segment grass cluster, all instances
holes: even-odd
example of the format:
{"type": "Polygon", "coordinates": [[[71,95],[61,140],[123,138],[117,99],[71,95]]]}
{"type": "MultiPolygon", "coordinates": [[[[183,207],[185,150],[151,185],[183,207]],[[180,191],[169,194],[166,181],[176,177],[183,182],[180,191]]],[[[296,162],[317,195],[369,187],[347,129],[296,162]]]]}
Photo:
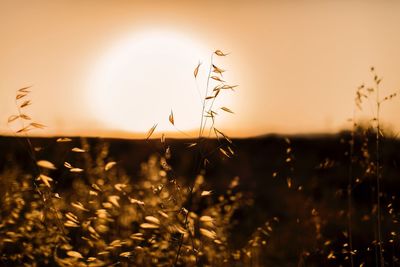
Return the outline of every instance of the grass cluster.
{"type": "MultiPolygon", "coordinates": [[[[31,187],[33,177],[19,174],[4,174],[3,180],[11,176],[19,178],[10,181],[2,202],[2,222],[0,230],[2,261],[5,265],[36,266],[50,265],[67,266],[169,266],[173,264],[191,266],[206,265],[221,266],[228,262],[241,262],[244,253],[252,253],[249,249],[240,250],[233,253],[228,242],[232,216],[237,209],[245,204],[241,193],[237,191],[238,179],[233,179],[225,194],[215,197],[212,192],[207,191],[203,175],[197,176],[193,190],[180,187],[178,182],[167,178],[171,169],[163,157],[159,158],[155,156],[142,165],[142,176],[136,179],[119,174],[116,167],[110,168],[110,162],[84,170],[87,176],[92,177],[92,183],[78,179],[74,180],[71,191],[56,193],[52,192],[43,197],[31,187]],[[190,193],[192,199],[191,212],[184,207],[190,193]],[[176,258],[180,249],[179,259],[176,258]]],[[[49,189],[44,182],[38,186],[42,193],[49,189]]]]}
{"type": "MultiPolygon", "coordinates": [[[[257,253],[255,248],[264,244],[267,236],[272,229],[267,222],[267,228],[256,230],[248,245],[237,251],[228,243],[232,222],[232,217],[236,210],[247,203],[237,188],[240,179],[236,176],[227,187],[225,193],[217,196],[207,188],[204,175],[209,156],[216,153],[228,158],[233,156],[232,142],[227,135],[215,127],[218,114],[214,107],[215,101],[222,91],[233,90],[236,86],[228,85],[223,79],[223,70],[215,65],[213,56],[223,57],[228,55],[217,49],[212,55],[204,95],[200,94],[203,108],[197,141],[189,144],[187,149],[193,149],[197,159],[197,165],[193,167],[195,176],[194,183],[188,186],[181,186],[168,162],[171,154],[165,135],[160,138],[165,150],[161,155],[152,157],[142,165],[141,175],[136,179],[125,175],[116,162],[109,160],[106,143],[94,158],[89,153],[90,147],[84,143],[79,147],[69,147],[70,153],[61,166],[56,166],[57,159],[37,159],[38,152],[27,137],[27,150],[35,166],[29,176],[16,170],[12,173],[5,173],[1,176],[5,189],[1,201],[0,250],[3,265],[38,266],[230,266],[234,263],[240,264],[253,259],[252,255],[257,253]],[[60,179],[53,176],[61,167],[63,179],[67,175],[82,178],[73,180],[72,190],[65,191],[57,186],[60,179]],[[218,140],[218,147],[209,147],[206,143],[212,133],[218,140]]],[[[28,86],[17,91],[16,102],[18,113],[9,117],[8,124],[20,123],[16,134],[25,134],[29,131],[46,126],[33,121],[25,112],[30,103],[28,86]]],[[[62,146],[68,146],[72,139],[60,138],[56,141],[62,146]]],[[[149,139],[156,130],[157,123],[149,130],[145,140],[149,139]]],[[[220,112],[234,113],[228,107],[219,107],[220,112]]],[[[175,126],[174,115],[172,111],[168,119],[175,126]]],[[[198,77],[200,62],[194,71],[194,78],[198,77]]]]}

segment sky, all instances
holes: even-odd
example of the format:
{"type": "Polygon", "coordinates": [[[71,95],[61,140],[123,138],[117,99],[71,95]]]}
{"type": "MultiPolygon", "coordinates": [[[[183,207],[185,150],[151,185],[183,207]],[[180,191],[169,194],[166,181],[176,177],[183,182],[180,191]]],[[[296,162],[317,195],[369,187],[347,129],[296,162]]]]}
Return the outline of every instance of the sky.
{"type": "MultiPolygon", "coordinates": [[[[17,89],[32,85],[30,97],[32,104],[26,111],[34,120],[47,125],[46,129],[31,133],[41,135],[79,135],[125,137],[142,137],[153,124],[158,124],[157,132],[165,131],[180,137],[195,136],[201,117],[201,99],[205,94],[207,74],[211,53],[217,49],[230,54],[225,57],[213,56],[213,63],[225,70],[223,78],[229,85],[240,85],[233,91],[223,92],[214,106],[218,115],[214,125],[232,137],[247,137],[273,133],[292,134],[333,133],[349,127],[348,119],[353,116],[355,90],[360,85],[373,83],[369,67],[374,66],[382,80],[380,91],[381,97],[400,91],[400,1],[153,1],[116,1],[94,0],[72,1],[0,0],[0,134],[11,134],[20,126],[7,124],[7,118],[18,111],[14,100],[17,89]],[[193,71],[199,62],[202,63],[196,80],[193,71]],[[175,127],[167,121],[172,109],[175,127]],[[220,107],[227,107],[235,113],[223,112],[220,107]]],[[[381,119],[386,128],[400,132],[400,99],[395,98],[382,104],[381,119]]],[[[356,116],[364,120],[373,116],[373,104],[366,104],[362,112],[357,110],[356,116]]]]}

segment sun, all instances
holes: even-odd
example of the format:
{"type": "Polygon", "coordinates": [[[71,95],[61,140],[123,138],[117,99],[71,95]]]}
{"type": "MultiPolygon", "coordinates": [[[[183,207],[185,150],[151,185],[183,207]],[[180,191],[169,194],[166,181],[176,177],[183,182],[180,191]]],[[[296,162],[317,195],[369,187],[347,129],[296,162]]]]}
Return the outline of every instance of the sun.
{"type": "Polygon", "coordinates": [[[190,38],[185,35],[167,31],[148,31],[141,33],[137,33],[122,39],[110,47],[100,58],[96,63],[90,76],[89,83],[88,97],[90,109],[94,116],[110,129],[141,133],[146,131],[156,123],[158,131],[176,131],[175,127],[168,121],[168,117],[172,110],[174,114],[175,124],[179,130],[188,131],[199,127],[201,116],[202,102],[201,93],[207,74],[199,75],[197,82],[193,76],[193,70],[200,61],[207,61],[210,55],[209,51],[190,38]]]}

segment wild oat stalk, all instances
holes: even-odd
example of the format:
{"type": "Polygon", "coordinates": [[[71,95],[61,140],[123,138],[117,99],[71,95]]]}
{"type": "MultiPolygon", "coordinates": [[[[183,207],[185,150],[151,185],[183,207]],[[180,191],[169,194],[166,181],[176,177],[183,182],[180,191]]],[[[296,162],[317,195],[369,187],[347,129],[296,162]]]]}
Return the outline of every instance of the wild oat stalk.
{"type": "Polygon", "coordinates": [[[356,104],[360,109],[362,102],[363,97],[370,100],[369,95],[375,93],[374,101],[373,118],[373,122],[375,122],[375,168],[376,196],[376,203],[377,207],[376,212],[376,227],[375,231],[378,244],[378,251],[376,257],[376,265],[383,267],[385,263],[384,256],[383,252],[384,252],[382,236],[381,205],[382,190],[381,189],[382,171],[382,167],[380,163],[381,159],[381,153],[380,149],[381,137],[383,137],[381,126],[381,106],[384,102],[392,99],[397,96],[397,93],[393,93],[383,98],[380,97],[380,84],[382,80],[375,72],[375,68],[371,67],[371,72],[373,76],[374,86],[365,89],[364,85],[360,86],[357,91],[356,96],[356,104]]]}
{"type": "Polygon", "coordinates": [[[51,184],[52,178],[44,174],[41,170],[48,169],[55,169],[55,166],[50,162],[43,160],[38,161],[35,152],[35,150],[27,134],[30,131],[37,129],[43,129],[47,126],[37,122],[32,122],[32,118],[26,114],[25,109],[32,104],[31,100],[27,99],[27,98],[31,92],[30,90],[31,86],[27,86],[17,90],[15,100],[15,104],[17,108],[17,114],[10,116],[7,121],[8,126],[9,124],[19,121],[21,127],[13,133],[17,134],[23,134],[27,143],[28,148],[28,152],[34,164],[35,168],[35,174],[33,180],[33,184],[36,190],[41,197],[46,208],[46,209],[53,210],[59,229],[62,233],[66,233],[59,216],[59,213],[53,202],[53,195],[51,189],[51,184]],[[45,189],[42,191],[34,179],[41,181],[45,189]]]}
{"type": "Polygon", "coordinates": [[[381,213],[381,178],[382,180],[381,172],[380,159],[381,161],[380,154],[380,141],[383,134],[381,130],[381,120],[380,116],[381,110],[381,104],[384,102],[393,98],[398,94],[394,93],[381,99],[380,96],[380,84],[382,80],[375,72],[374,67],[371,67],[371,71],[374,77],[375,88],[376,96],[375,101],[376,115],[374,119],[376,122],[376,157],[375,161],[376,169],[376,178],[377,196],[376,194],[377,202],[377,228],[379,251],[380,266],[384,266],[385,261],[384,260],[382,238],[381,213]]]}
{"type": "Polygon", "coordinates": [[[354,155],[355,137],[357,124],[356,120],[356,116],[357,110],[362,110],[362,104],[364,98],[368,98],[368,94],[371,93],[371,90],[366,91],[364,83],[358,87],[355,94],[354,102],[355,106],[354,106],[352,118],[349,120],[352,124],[351,129],[351,137],[349,143],[349,161],[348,174],[347,197],[347,209],[348,207],[347,221],[348,235],[349,253],[350,265],[353,267],[354,265],[354,254],[353,241],[352,218],[352,213],[353,205],[352,201],[353,181],[353,173],[354,155]]]}
{"type": "MultiPolygon", "coordinates": [[[[216,66],[213,60],[215,55],[221,57],[229,55],[224,53],[220,50],[215,50],[210,57],[210,63],[206,82],[205,91],[202,101],[202,109],[197,143],[190,144],[190,146],[197,146],[198,150],[198,164],[195,173],[200,173],[201,169],[206,167],[208,161],[207,157],[216,150],[218,149],[224,156],[229,158],[235,154],[232,149],[228,144],[225,148],[220,141],[220,136],[222,136],[230,145],[232,142],[225,134],[214,127],[215,123],[215,118],[218,114],[213,108],[216,99],[222,90],[230,89],[231,91],[235,87],[227,84],[222,79],[224,70],[216,66]],[[207,123],[208,118],[211,118],[212,124],[210,127],[208,136],[209,138],[212,130],[213,130],[220,144],[217,149],[210,151],[204,151],[204,133],[207,123]],[[212,95],[209,95],[210,88],[210,84],[212,80],[220,83],[214,87],[212,95]],[[207,103],[211,100],[211,104],[207,103]]],[[[187,231],[191,234],[191,232],[188,226],[188,219],[190,208],[192,204],[194,185],[189,187],[189,193],[186,212],[184,221],[184,225],[187,231]]],[[[184,235],[182,234],[179,240],[179,244],[175,260],[173,264],[175,266],[177,265],[182,248],[184,235]]],[[[201,63],[199,63],[194,70],[194,77],[197,82],[197,78],[201,63]]],[[[229,113],[233,113],[228,107],[221,107],[221,110],[229,113]]],[[[173,124],[173,118],[171,113],[169,120],[173,124]]],[[[195,258],[197,263],[197,254],[195,258]]],[[[192,246],[193,251],[196,249],[192,246]]]]}
{"type": "Polygon", "coordinates": [[[350,146],[349,159],[350,157],[349,168],[349,173],[347,190],[348,204],[348,239],[350,252],[349,253],[351,267],[354,267],[353,250],[352,225],[352,197],[353,175],[353,165],[354,151],[355,133],[355,129],[356,125],[355,120],[355,108],[353,111],[352,126],[351,135],[350,146]]]}
{"type": "MultiPolygon", "coordinates": [[[[384,261],[382,241],[381,217],[381,187],[380,183],[381,178],[380,165],[380,137],[381,133],[380,124],[380,110],[381,102],[379,94],[379,85],[381,81],[375,73],[374,80],[376,88],[376,117],[374,118],[376,121],[376,175],[377,197],[377,230],[379,246],[379,250],[380,266],[383,267],[384,265],[384,261]]],[[[371,70],[374,74],[374,69],[372,66],[371,70]]]]}
{"type": "Polygon", "coordinates": [[[353,176],[354,150],[355,140],[355,135],[357,123],[356,122],[356,109],[361,110],[362,99],[368,96],[364,92],[365,87],[366,86],[362,85],[357,88],[356,92],[355,101],[354,99],[355,106],[353,110],[353,115],[350,120],[352,124],[351,129],[351,138],[349,142],[349,160],[348,175],[347,196],[347,200],[348,210],[347,219],[348,235],[349,251],[350,265],[353,267],[354,265],[354,259],[353,252],[354,254],[353,244],[352,221],[352,198],[353,176]]]}

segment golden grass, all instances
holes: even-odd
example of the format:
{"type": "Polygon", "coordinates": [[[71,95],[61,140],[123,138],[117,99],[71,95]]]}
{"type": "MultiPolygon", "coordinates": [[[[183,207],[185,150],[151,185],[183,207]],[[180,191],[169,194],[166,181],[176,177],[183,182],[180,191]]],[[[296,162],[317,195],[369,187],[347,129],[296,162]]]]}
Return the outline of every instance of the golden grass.
{"type": "MultiPolygon", "coordinates": [[[[216,118],[220,110],[229,113],[234,113],[229,107],[214,108],[214,102],[223,90],[234,90],[235,86],[228,85],[223,79],[224,70],[216,66],[213,57],[225,57],[226,53],[216,49],[211,56],[207,82],[202,99],[203,107],[197,140],[187,146],[197,154],[197,164],[194,168],[197,176],[192,185],[185,186],[177,178],[169,162],[171,151],[164,133],[161,138],[164,149],[161,155],[153,156],[142,165],[141,178],[127,177],[116,161],[109,157],[106,143],[95,158],[90,157],[90,147],[83,141],[81,147],[71,147],[71,138],[58,138],[57,144],[68,148],[70,152],[66,160],[60,164],[58,159],[38,159],[27,135],[27,150],[36,166],[29,175],[16,170],[2,175],[2,179],[9,181],[1,200],[0,242],[1,262],[7,266],[262,266],[263,253],[269,246],[269,239],[274,233],[274,227],[280,223],[279,217],[274,217],[259,227],[249,236],[247,244],[240,249],[236,249],[229,241],[232,233],[232,224],[234,213],[249,202],[239,190],[239,177],[234,177],[224,193],[217,196],[205,181],[210,155],[217,153],[227,158],[234,158],[233,142],[227,135],[216,128],[216,118]],[[62,169],[73,179],[72,190],[55,192],[55,184],[60,177],[52,177],[53,171],[62,169]],[[210,148],[206,143],[212,132],[217,139],[219,146],[210,148]],[[86,179],[78,179],[83,174],[86,179]],[[214,82],[218,83],[212,88],[214,82]]],[[[352,121],[353,128],[349,142],[350,147],[349,176],[347,187],[348,206],[347,215],[348,224],[343,233],[347,240],[340,251],[332,249],[333,241],[323,236],[324,218],[317,208],[307,206],[310,216],[308,221],[314,228],[316,239],[315,251],[302,251],[299,255],[299,266],[305,266],[306,259],[312,254],[320,254],[330,263],[340,257],[351,266],[365,264],[362,258],[356,260],[360,249],[354,247],[352,226],[354,221],[352,195],[355,186],[374,177],[377,183],[370,188],[375,195],[371,215],[376,217],[375,238],[372,242],[375,251],[376,265],[383,267],[387,261],[385,257],[385,244],[382,232],[382,192],[380,188],[383,168],[380,164],[380,143],[384,135],[381,128],[379,112],[382,103],[395,97],[395,93],[379,99],[379,87],[381,80],[372,69],[374,77],[374,87],[361,86],[356,90],[355,105],[358,109],[376,93],[375,111],[370,130],[358,128],[355,111],[352,121]],[[371,150],[369,130],[375,132],[376,147],[371,150]],[[362,167],[363,176],[354,177],[354,168],[362,167]],[[355,139],[357,135],[361,136],[362,143],[356,152],[355,139]]],[[[17,114],[9,116],[8,124],[20,124],[14,133],[25,135],[31,130],[42,129],[44,125],[34,121],[24,110],[33,103],[28,99],[30,86],[18,90],[16,96],[17,114]]],[[[285,170],[273,172],[272,178],[283,180],[288,190],[302,192],[304,188],[294,177],[295,152],[290,140],[286,138],[283,153],[285,170]]],[[[327,159],[317,167],[323,169],[331,168],[334,163],[327,159]]],[[[145,140],[149,140],[156,130],[157,123],[148,130],[145,140]]],[[[195,80],[203,64],[199,63],[193,73],[195,80]]],[[[173,110],[167,118],[171,124],[175,126],[173,110]]],[[[397,233],[391,230],[392,242],[397,233]]]]}

